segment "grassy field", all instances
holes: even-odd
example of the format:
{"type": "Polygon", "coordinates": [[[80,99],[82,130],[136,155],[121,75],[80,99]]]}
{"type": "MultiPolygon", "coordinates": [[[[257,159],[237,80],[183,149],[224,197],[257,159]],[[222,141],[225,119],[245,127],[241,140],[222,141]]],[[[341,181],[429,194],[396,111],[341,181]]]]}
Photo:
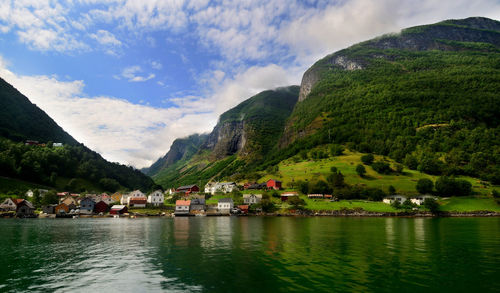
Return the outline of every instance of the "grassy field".
{"type": "Polygon", "coordinates": [[[23,192],[27,191],[29,189],[37,189],[35,188],[44,189],[49,189],[49,188],[45,186],[32,183],[20,180],[9,178],[4,177],[0,177],[0,194],[5,194],[10,191],[14,191],[23,192]]]}
{"type": "MultiPolygon", "coordinates": [[[[282,161],[279,165],[279,172],[276,174],[264,174],[259,180],[259,182],[264,182],[271,178],[274,178],[283,181],[284,187],[289,188],[293,186],[293,182],[318,179],[326,180],[326,177],[330,172],[331,167],[335,167],[344,174],[346,183],[353,185],[358,184],[363,186],[380,188],[387,192],[390,185],[394,186],[396,192],[406,194],[416,194],[415,186],[418,180],[424,178],[428,178],[435,182],[438,177],[405,168],[402,174],[397,174],[383,175],[376,172],[369,166],[364,165],[367,172],[364,177],[360,177],[355,170],[356,166],[361,163],[361,159],[362,153],[353,152],[346,150],[344,155],[320,160],[306,160],[295,162],[292,158],[282,161]]],[[[494,188],[500,191],[500,187],[494,187],[482,184],[479,179],[468,177],[459,177],[472,183],[473,191],[479,194],[486,195],[490,194],[494,188]]],[[[393,168],[396,163],[390,159],[375,155],[375,161],[386,160],[393,168]]],[[[328,151],[325,146],[323,151],[328,151]]]]}
{"type": "Polygon", "coordinates": [[[500,212],[500,205],[496,203],[494,199],[490,197],[452,197],[450,198],[442,199],[438,201],[440,204],[440,211],[454,212],[452,211],[461,212],[486,211],[500,212]]]}

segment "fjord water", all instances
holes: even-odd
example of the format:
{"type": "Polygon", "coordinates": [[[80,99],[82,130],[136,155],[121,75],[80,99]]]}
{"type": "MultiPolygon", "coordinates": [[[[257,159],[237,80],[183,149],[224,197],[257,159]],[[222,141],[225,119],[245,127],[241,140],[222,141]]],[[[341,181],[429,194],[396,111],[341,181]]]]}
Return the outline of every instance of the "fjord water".
{"type": "Polygon", "coordinates": [[[192,218],[92,219],[6,219],[0,221],[0,292],[118,292],[193,291],[216,292],[287,292],[291,291],[338,292],[352,291],[361,292],[484,292],[500,290],[500,218],[440,218],[436,219],[408,218],[356,218],[196,217],[192,218]]]}

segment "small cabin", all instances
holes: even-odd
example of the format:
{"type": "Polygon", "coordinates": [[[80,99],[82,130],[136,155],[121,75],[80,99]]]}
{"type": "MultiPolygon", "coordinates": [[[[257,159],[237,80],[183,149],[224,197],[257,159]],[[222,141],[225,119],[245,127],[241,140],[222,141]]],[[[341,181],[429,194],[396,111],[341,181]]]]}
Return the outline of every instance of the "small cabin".
{"type": "Polygon", "coordinates": [[[123,205],[113,205],[110,210],[110,214],[114,215],[118,215],[126,213],[128,213],[128,209],[127,206],[123,205]]]}
{"type": "Polygon", "coordinates": [[[229,214],[231,209],[234,207],[234,203],[232,198],[223,198],[218,200],[218,209],[219,213],[228,214],[229,214]]]}
{"type": "Polygon", "coordinates": [[[176,203],[175,211],[175,215],[180,215],[189,214],[190,210],[190,208],[191,200],[177,200],[176,203]]]}
{"type": "Polygon", "coordinates": [[[69,206],[64,203],[60,203],[54,207],[54,213],[57,214],[65,214],[69,213],[69,206]]]}
{"type": "Polygon", "coordinates": [[[282,182],[278,180],[273,179],[269,179],[266,183],[267,188],[269,189],[280,190],[282,187],[282,182]]]}
{"type": "Polygon", "coordinates": [[[100,213],[107,213],[109,210],[109,205],[105,202],[102,200],[95,204],[94,208],[94,212],[99,214],[100,213]]]}
{"type": "Polygon", "coordinates": [[[398,202],[401,204],[403,204],[407,199],[407,197],[400,195],[392,195],[383,198],[383,202],[387,204],[392,204],[397,201],[398,202]]]}
{"type": "Polygon", "coordinates": [[[262,199],[262,194],[244,194],[243,197],[243,201],[245,205],[258,204],[262,199]]]}

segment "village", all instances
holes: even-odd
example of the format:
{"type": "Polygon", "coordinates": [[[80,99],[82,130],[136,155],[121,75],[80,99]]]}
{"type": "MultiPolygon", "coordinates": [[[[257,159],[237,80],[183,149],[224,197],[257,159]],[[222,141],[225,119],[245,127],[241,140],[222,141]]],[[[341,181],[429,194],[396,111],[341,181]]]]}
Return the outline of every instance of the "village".
{"type": "MultiPolygon", "coordinates": [[[[300,207],[304,202],[297,191],[283,190],[281,180],[270,179],[265,183],[246,183],[242,186],[238,186],[235,182],[210,182],[205,185],[203,191],[195,184],[182,186],[175,188],[170,188],[165,191],[159,190],[146,194],[139,190],[126,193],[117,192],[112,194],[103,193],[97,194],[93,193],[81,194],[66,192],[57,192],[58,204],[42,205],[38,210],[28,199],[33,198],[33,191],[28,189],[24,198],[7,198],[0,205],[0,216],[7,217],[32,218],[36,217],[51,218],[106,217],[131,217],[149,215],[177,217],[188,216],[219,216],[259,214],[265,214],[270,211],[264,206],[264,202],[273,204],[268,193],[272,190],[274,200],[288,206],[292,211],[300,207]]],[[[391,205],[397,204],[401,205],[408,201],[415,206],[423,205],[425,200],[429,198],[436,199],[430,195],[421,195],[410,198],[402,195],[391,195],[384,198],[382,202],[391,205]]],[[[316,201],[337,202],[337,198],[329,194],[307,194],[307,199],[316,201]]],[[[42,196],[47,190],[40,189],[39,192],[42,196]]]]}

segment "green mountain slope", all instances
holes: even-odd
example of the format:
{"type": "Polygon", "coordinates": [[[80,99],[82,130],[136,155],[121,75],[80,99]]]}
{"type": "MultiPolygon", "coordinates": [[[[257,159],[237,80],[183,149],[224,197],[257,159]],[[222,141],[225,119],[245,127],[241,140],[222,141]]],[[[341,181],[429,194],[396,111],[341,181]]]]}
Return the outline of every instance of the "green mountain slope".
{"type": "Polygon", "coordinates": [[[16,141],[35,140],[46,142],[51,141],[74,145],[78,142],[59,126],[44,112],[33,104],[22,94],[9,84],[0,78],[0,136],[9,138],[16,141]]]}
{"type": "Polygon", "coordinates": [[[255,166],[260,164],[271,150],[276,147],[287,119],[293,109],[298,97],[299,86],[293,86],[261,92],[221,115],[218,123],[212,132],[206,137],[201,145],[196,145],[201,141],[197,138],[193,143],[193,138],[181,139],[174,142],[171,149],[167,155],[154,164],[148,171],[158,184],[168,187],[192,183],[203,184],[212,179],[225,177],[239,172],[248,166],[255,166]],[[181,157],[178,151],[180,146],[191,145],[191,150],[181,157]],[[174,158],[178,159],[165,164],[167,158],[174,158]],[[167,166],[159,169],[159,165],[167,166]]]}
{"type": "Polygon", "coordinates": [[[9,177],[77,192],[84,191],[89,184],[79,184],[83,182],[92,182],[92,186],[98,185],[103,190],[112,191],[123,188],[130,189],[140,188],[145,191],[154,188],[154,183],[151,178],[130,167],[106,161],[97,153],[92,151],[78,142],[68,134],[44,112],[13,87],[2,79],[0,79],[0,176],[9,177]],[[36,140],[44,144],[49,143],[47,146],[25,145],[24,140],[36,140]],[[64,143],[63,147],[53,147],[49,142],[55,142],[64,143]],[[68,182],[61,186],[60,182],[68,182]]]}
{"type": "Polygon", "coordinates": [[[304,75],[299,100],[287,124],[284,136],[280,140],[281,159],[305,148],[332,142],[346,144],[350,149],[386,155],[415,169],[432,174],[464,175],[477,176],[496,183],[500,183],[500,95],[500,22],[483,18],[471,18],[462,20],[450,20],[435,24],[405,29],[400,34],[385,36],[361,43],[328,56],[314,64],[304,75]]]}

